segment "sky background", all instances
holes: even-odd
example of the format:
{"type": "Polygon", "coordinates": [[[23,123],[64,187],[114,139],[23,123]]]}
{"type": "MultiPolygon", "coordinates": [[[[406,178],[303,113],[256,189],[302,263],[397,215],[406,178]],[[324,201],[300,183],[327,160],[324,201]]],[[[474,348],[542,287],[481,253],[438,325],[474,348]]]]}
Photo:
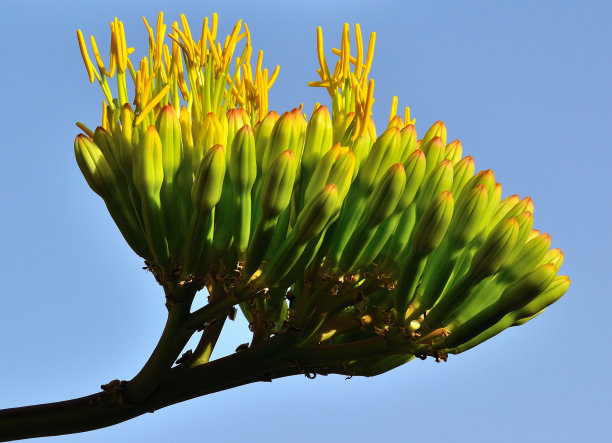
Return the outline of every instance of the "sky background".
{"type": "MultiPolygon", "coordinates": [[[[443,364],[417,360],[376,378],[297,377],[246,386],[182,403],[100,431],[47,439],[51,442],[209,441],[330,442],[433,440],[481,442],[604,441],[608,433],[612,393],[609,319],[612,314],[612,288],[609,271],[611,244],[610,149],[612,54],[612,4],[608,1],[440,1],[366,2],[362,1],[258,2],[157,1],[43,2],[1,0],[0,31],[0,213],[2,288],[0,314],[0,408],[63,400],[97,392],[101,384],[135,375],[155,345],[166,316],[162,292],[119,234],[101,200],[88,188],[74,160],[73,145],[77,119],[93,127],[99,124],[102,94],[97,84],[89,85],[74,33],[78,27],[107,51],[110,35],[109,22],[117,15],[124,23],[128,44],[142,54],[148,43],[141,16],[154,23],[158,10],[164,10],[167,24],[184,12],[194,28],[215,11],[219,13],[221,31],[228,32],[238,18],[250,26],[254,48],[264,50],[264,66],[281,65],[280,75],[270,94],[270,107],[281,112],[303,103],[308,113],[315,102],[330,103],[324,90],[306,87],[307,81],[316,80],[316,26],[323,26],[327,55],[339,42],[342,24],[360,22],[364,36],[378,32],[372,77],[376,80],[374,118],[378,126],[386,124],[393,94],[398,95],[400,109],[409,104],[420,135],[437,119],[446,122],[450,139],[460,138],[466,155],[475,156],[477,170],[492,168],[506,195],[530,195],[535,202],[535,227],[549,233],[566,255],[561,272],[570,276],[573,284],[564,298],[531,323],[509,331],[443,364]]],[[[249,339],[245,321],[230,323],[215,355],[228,352],[249,339]]]]}

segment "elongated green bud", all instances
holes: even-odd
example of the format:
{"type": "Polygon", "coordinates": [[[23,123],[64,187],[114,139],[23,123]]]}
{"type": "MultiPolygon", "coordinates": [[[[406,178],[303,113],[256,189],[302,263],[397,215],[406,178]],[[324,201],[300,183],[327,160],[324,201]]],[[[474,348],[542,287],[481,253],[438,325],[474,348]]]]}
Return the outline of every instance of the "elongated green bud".
{"type": "Polygon", "coordinates": [[[556,276],[550,285],[539,295],[516,312],[515,317],[516,319],[513,325],[523,324],[525,322],[519,323],[523,320],[532,318],[543,311],[547,307],[561,298],[569,288],[571,282],[568,276],[556,276]]]}
{"type": "Polygon", "coordinates": [[[164,219],[161,206],[160,191],[162,187],[164,176],[161,141],[155,126],[151,125],[147,129],[143,137],[138,153],[135,157],[133,169],[133,181],[140,195],[142,203],[142,211],[145,231],[149,247],[158,265],[164,268],[167,264],[169,254],[164,225],[164,219]]]}
{"type": "Polygon", "coordinates": [[[434,197],[444,191],[448,191],[451,189],[453,176],[453,167],[450,160],[442,160],[427,178],[427,175],[417,199],[417,217],[426,209],[434,197]]]}
{"type": "Polygon", "coordinates": [[[144,234],[138,221],[138,214],[125,193],[127,190],[117,185],[116,177],[101,151],[91,139],[80,133],[76,138],[74,146],[77,163],[91,189],[103,198],[110,213],[117,226],[131,248],[139,255],[147,259],[152,259],[144,234]]]}
{"type": "Polygon", "coordinates": [[[233,223],[234,235],[234,245],[240,256],[247,248],[250,234],[251,216],[251,191],[257,175],[257,170],[254,134],[250,126],[244,125],[236,134],[233,140],[232,152],[233,153],[229,163],[229,171],[231,182],[233,186],[234,210],[234,219],[233,223]]]}
{"type": "Polygon", "coordinates": [[[323,232],[338,210],[338,190],[334,184],[330,184],[319,191],[306,205],[297,218],[295,226],[274,255],[273,259],[265,268],[261,277],[266,284],[273,285],[292,269],[304,251],[308,242],[323,232]]]}
{"type": "Polygon", "coordinates": [[[305,178],[308,180],[315,170],[320,158],[325,154],[332,145],[333,129],[330,115],[327,107],[320,105],[312,115],[306,129],[303,158],[302,156],[302,170],[305,178]]]}
{"type": "Polygon", "coordinates": [[[423,150],[417,149],[408,156],[404,162],[404,168],[406,172],[406,184],[398,202],[395,213],[402,213],[413,201],[420,187],[425,174],[426,164],[425,156],[423,150]]]}
{"type": "Polygon", "coordinates": [[[89,138],[83,134],[79,134],[75,140],[74,146],[77,163],[90,188],[97,194],[104,199],[108,197],[111,189],[115,187],[115,177],[113,172],[99,147],[89,138]]]}
{"type": "Polygon", "coordinates": [[[445,126],[442,121],[436,121],[428,130],[421,140],[421,147],[427,155],[430,141],[435,137],[439,137],[444,147],[446,146],[446,141],[447,131],[445,126]]]}
{"type": "Polygon", "coordinates": [[[399,145],[400,155],[400,160],[404,163],[409,155],[411,155],[416,150],[417,133],[414,125],[408,124],[401,129],[400,134],[400,141],[399,145]]]}
{"type": "Polygon", "coordinates": [[[192,167],[194,172],[198,170],[202,158],[207,151],[214,146],[219,144],[225,147],[225,144],[227,139],[217,115],[211,112],[207,114],[196,138],[192,158],[192,167]]]}
{"type": "Polygon", "coordinates": [[[444,191],[434,198],[415,227],[413,235],[413,242],[412,249],[417,256],[422,257],[429,255],[434,250],[438,247],[444,236],[451,221],[454,208],[454,200],[452,194],[448,191],[444,191]]]}
{"type": "Polygon", "coordinates": [[[515,218],[511,218],[493,230],[484,243],[475,254],[468,272],[477,280],[481,280],[484,278],[497,272],[506,259],[507,259],[515,246],[519,231],[519,224],[515,218]]]}
{"type": "Polygon", "coordinates": [[[156,123],[156,127],[161,141],[162,151],[162,161],[164,173],[164,182],[171,185],[174,181],[183,157],[182,147],[181,128],[180,122],[176,113],[172,106],[168,105],[162,108],[156,123]]]}
{"type": "Polygon", "coordinates": [[[548,251],[540,262],[539,264],[552,263],[559,270],[564,260],[564,255],[560,248],[556,248],[548,251]]]}
{"type": "Polygon", "coordinates": [[[426,163],[427,165],[425,175],[427,178],[432,172],[444,158],[445,145],[442,139],[438,137],[434,137],[426,146],[421,143],[421,149],[425,152],[426,156],[426,163]]]}
{"type": "Polygon", "coordinates": [[[454,216],[449,229],[449,237],[454,249],[458,249],[462,248],[470,242],[481,229],[481,219],[487,207],[488,201],[488,193],[486,187],[482,184],[478,184],[466,194],[464,198],[459,200],[455,208],[454,216]]]}
{"type": "Polygon", "coordinates": [[[215,145],[207,151],[196,174],[192,190],[192,198],[195,211],[208,212],[220,201],[226,168],[225,151],[223,145],[215,145]]]}
{"type": "Polygon", "coordinates": [[[544,257],[551,244],[551,237],[547,234],[543,234],[534,237],[528,241],[519,249],[515,248],[515,251],[509,259],[507,264],[504,267],[504,276],[507,281],[513,281],[535,268],[544,257]]]}
{"type": "Polygon", "coordinates": [[[540,294],[548,287],[555,277],[556,269],[551,264],[541,266],[505,290],[501,296],[494,304],[483,310],[452,331],[451,335],[442,342],[438,346],[446,348],[453,348],[469,341],[473,339],[504,318],[505,315],[524,306],[540,294]]]}
{"type": "Polygon", "coordinates": [[[303,244],[320,233],[329,222],[337,213],[339,209],[338,194],[338,187],[334,184],[329,184],[323,188],[314,196],[307,203],[298,216],[294,229],[298,243],[303,244]]]}
{"type": "Polygon", "coordinates": [[[454,165],[454,170],[453,183],[451,187],[451,192],[455,195],[461,195],[463,189],[474,173],[475,168],[474,159],[470,156],[466,156],[454,165]]]}
{"type": "Polygon", "coordinates": [[[254,132],[256,143],[256,157],[258,169],[258,174],[261,174],[263,160],[264,154],[271,138],[274,127],[279,117],[277,111],[270,111],[256,127],[254,132]]]}
{"type": "Polygon", "coordinates": [[[273,160],[286,150],[290,150],[295,154],[298,161],[301,159],[300,154],[300,149],[298,149],[298,143],[301,129],[299,120],[297,120],[295,114],[288,112],[284,112],[276,122],[272,131],[270,141],[263,155],[262,162],[263,166],[262,170],[265,175],[269,169],[273,160]]]}
{"type": "Polygon", "coordinates": [[[351,183],[352,176],[355,165],[355,158],[353,153],[347,148],[336,144],[320,159],[309,182],[304,195],[305,202],[310,200],[316,192],[328,184],[333,183],[337,185],[340,199],[343,200],[349,190],[351,183]]]}
{"type": "Polygon", "coordinates": [[[277,157],[272,164],[262,188],[262,195],[261,199],[264,218],[270,218],[277,217],[282,211],[286,209],[290,202],[296,175],[297,163],[295,156],[292,151],[286,150],[277,157]]]}
{"type": "Polygon", "coordinates": [[[454,165],[458,163],[461,159],[462,153],[462,143],[458,140],[454,140],[447,145],[445,149],[444,158],[450,160],[454,165]]]}
{"type": "Polygon", "coordinates": [[[119,171],[121,164],[120,154],[111,134],[106,129],[99,127],[94,131],[93,141],[103,154],[108,164],[113,171],[119,171]]]}
{"type": "Polygon", "coordinates": [[[164,172],[161,140],[155,126],[149,126],[144,135],[138,154],[135,158],[133,174],[133,181],[139,192],[143,198],[159,199],[159,193],[163,184],[164,172]]]}
{"type": "Polygon", "coordinates": [[[204,261],[212,243],[212,238],[214,223],[213,213],[215,207],[221,198],[226,167],[225,151],[222,145],[216,145],[206,152],[198,169],[192,189],[192,195],[194,211],[189,224],[189,232],[186,238],[184,254],[184,270],[188,273],[195,273],[204,261]]]}
{"type": "Polygon", "coordinates": [[[363,221],[366,226],[374,227],[387,218],[393,213],[406,185],[406,173],[402,163],[396,163],[390,167],[377,184],[367,200],[363,221]]]}
{"type": "Polygon", "coordinates": [[[245,109],[238,107],[240,108],[229,109],[226,114],[227,118],[227,132],[226,151],[226,155],[227,161],[230,161],[232,154],[233,140],[239,130],[245,125],[251,125],[249,117],[245,109]]]}
{"type": "Polygon", "coordinates": [[[405,185],[406,179],[405,171],[401,163],[393,164],[378,183],[366,203],[364,215],[352,236],[350,238],[342,253],[338,267],[343,272],[349,271],[357,261],[371,239],[374,235],[376,226],[392,215],[401,196],[405,185]]]}
{"type": "Polygon", "coordinates": [[[400,133],[398,128],[394,126],[385,131],[375,142],[368,156],[365,160],[357,177],[357,184],[362,193],[366,196],[370,194],[373,186],[390,166],[399,160],[399,145],[400,133]]]}

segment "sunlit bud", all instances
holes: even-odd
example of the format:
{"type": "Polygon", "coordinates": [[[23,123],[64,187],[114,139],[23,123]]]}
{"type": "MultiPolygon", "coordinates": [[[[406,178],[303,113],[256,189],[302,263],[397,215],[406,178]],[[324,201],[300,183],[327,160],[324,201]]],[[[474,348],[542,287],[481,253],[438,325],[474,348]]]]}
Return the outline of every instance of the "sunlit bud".
{"type": "Polygon", "coordinates": [[[399,160],[399,154],[398,150],[399,146],[400,132],[398,128],[394,126],[386,130],[375,142],[368,156],[360,167],[360,172],[357,179],[359,187],[365,195],[369,194],[374,184],[391,165],[399,160]]]}
{"type": "Polygon", "coordinates": [[[406,184],[398,202],[396,210],[397,213],[401,212],[412,203],[421,184],[425,174],[426,162],[425,156],[422,150],[418,149],[411,153],[405,161],[404,164],[404,168],[406,172],[406,184]]]}
{"type": "Polygon", "coordinates": [[[304,146],[304,150],[302,158],[302,169],[306,178],[310,177],[313,173],[319,160],[327,151],[332,145],[333,129],[330,115],[326,106],[319,106],[310,119],[307,125],[304,146]]]}
{"type": "Polygon", "coordinates": [[[179,120],[181,128],[181,136],[182,138],[184,162],[188,164],[193,164],[194,147],[194,143],[192,129],[191,115],[185,107],[182,107],[179,116],[179,120]]]}
{"type": "Polygon", "coordinates": [[[458,249],[463,247],[474,238],[481,228],[481,218],[486,209],[488,201],[488,193],[486,187],[482,184],[478,184],[472,190],[468,192],[464,198],[457,202],[449,231],[449,233],[453,246],[458,249]]]}
{"type": "Polygon", "coordinates": [[[262,190],[262,198],[261,198],[263,214],[265,218],[272,218],[278,216],[289,204],[293,190],[294,183],[296,175],[297,163],[294,155],[292,151],[288,150],[280,154],[273,163],[266,177],[262,190]]]}
{"type": "Polygon", "coordinates": [[[520,248],[515,248],[505,267],[504,265],[507,280],[513,280],[525,274],[536,267],[545,256],[551,244],[551,237],[547,234],[537,235],[529,240],[520,248]]]}
{"type": "Polygon", "coordinates": [[[540,264],[546,263],[550,263],[554,265],[559,270],[562,265],[564,260],[564,256],[563,252],[558,248],[548,250],[544,257],[540,262],[540,264]]]}
{"type": "Polygon", "coordinates": [[[406,175],[404,167],[400,162],[392,165],[375,186],[366,203],[366,207],[364,215],[364,223],[369,226],[375,226],[387,218],[392,214],[403,191],[406,183],[406,175]]]}
{"type": "Polygon", "coordinates": [[[424,211],[434,197],[444,191],[449,191],[452,185],[453,171],[452,163],[448,160],[442,160],[427,178],[427,175],[424,182],[421,187],[421,191],[418,197],[417,206],[417,215],[424,211]]]}
{"type": "Polygon", "coordinates": [[[104,199],[109,189],[115,185],[115,180],[113,172],[107,162],[98,146],[88,137],[80,133],[75,140],[74,146],[77,163],[87,182],[93,191],[104,199]]]}
{"type": "Polygon", "coordinates": [[[393,126],[394,126],[401,130],[404,125],[404,123],[400,117],[396,115],[392,118],[390,120],[388,124],[387,129],[393,126]]]}
{"type": "Polygon", "coordinates": [[[273,160],[281,153],[288,149],[292,151],[296,155],[296,159],[301,160],[301,150],[298,146],[299,137],[301,128],[300,123],[296,118],[294,113],[290,112],[284,112],[279,118],[274,126],[271,136],[271,139],[264,154],[262,163],[263,167],[263,173],[266,174],[273,160]]]}
{"type": "Polygon", "coordinates": [[[249,117],[244,108],[236,108],[227,110],[227,131],[226,152],[227,161],[231,161],[232,153],[231,149],[233,145],[233,140],[238,131],[245,125],[251,125],[249,117]]]}
{"type": "Polygon", "coordinates": [[[421,143],[421,149],[425,152],[426,156],[427,163],[425,175],[427,178],[436,167],[444,158],[445,145],[442,139],[436,136],[427,144],[421,143]]]}
{"type": "Polygon", "coordinates": [[[436,121],[430,128],[422,138],[421,141],[421,148],[427,153],[428,150],[427,147],[430,141],[435,137],[439,137],[441,140],[443,145],[446,146],[446,141],[447,131],[445,126],[442,121],[436,121]]]}
{"type": "Polygon", "coordinates": [[[420,257],[426,256],[438,247],[444,236],[451,221],[454,207],[454,202],[452,194],[448,191],[444,191],[437,196],[432,201],[425,212],[416,225],[413,235],[413,244],[412,248],[415,254],[420,257]]]}
{"type": "Polygon", "coordinates": [[[155,127],[152,125],[147,128],[140,146],[135,157],[133,173],[133,180],[142,197],[148,196],[151,198],[159,198],[159,194],[164,178],[164,172],[161,140],[155,127]]]}
{"type": "Polygon", "coordinates": [[[192,189],[192,198],[195,208],[203,212],[209,211],[220,201],[226,168],[225,151],[222,145],[215,145],[206,152],[197,171],[192,189]]]}
{"type": "Polygon", "coordinates": [[[258,172],[261,172],[264,153],[270,141],[273,129],[279,117],[277,111],[270,111],[258,125],[255,130],[256,150],[256,157],[258,168],[258,172]]]}
{"type": "Polygon", "coordinates": [[[476,280],[480,280],[497,272],[506,259],[507,259],[516,243],[519,230],[519,224],[515,218],[511,218],[497,227],[490,233],[485,242],[477,251],[472,261],[469,272],[476,280]]]}
{"type": "Polygon", "coordinates": [[[415,151],[416,147],[417,135],[414,125],[409,124],[401,129],[400,134],[400,161],[405,162],[406,158],[415,151]]]}
{"type": "Polygon", "coordinates": [[[330,184],[323,188],[308,201],[298,216],[294,229],[299,243],[304,243],[320,233],[336,213],[338,209],[338,190],[335,184],[330,184]]]}
{"type": "Polygon", "coordinates": [[[444,158],[451,160],[454,165],[460,161],[462,156],[462,143],[458,140],[454,140],[447,145],[445,149],[444,158]]]}
{"type": "Polygon", "coordinates": [[[554,280],[557,270],[553,264],[546,264],[540,266],[529,273],[506,289],[502,294],[500,298],[496,303],[505,313],[519,309],[545,290],[551,283],[554,280]]]}
{"type": "Polygon", "coordinates": [[[162,157],[164,173],[164,181],[167,183],[172,183],[177,173],[183,157],[182,149],[181,130],[180,122],[176,113],[172,106],[168,105],[163,107],[157,119],[156,126],[161,141],[162,151],[162,157]]]}
{"type": "Polygon", "coordinates": [[[540,294],[534,299],[520,309],[517,313],[516,318],[520,319],[513,324],[518,325],[522,324],[529,319],[543,311],[546,307],[559,300],[569,288],[571,282],[568,276],[556,276],[550,285],[540,294]]]}
{"type": "Polygon", "coordinates": [[[474,159],[470,156],[466,156],[453,166],[454,172],[453,183],[451,188],[451,192],[455,195],[460,195],[467,182],[470,180],[474,173],[475,167],[474,159]]]}

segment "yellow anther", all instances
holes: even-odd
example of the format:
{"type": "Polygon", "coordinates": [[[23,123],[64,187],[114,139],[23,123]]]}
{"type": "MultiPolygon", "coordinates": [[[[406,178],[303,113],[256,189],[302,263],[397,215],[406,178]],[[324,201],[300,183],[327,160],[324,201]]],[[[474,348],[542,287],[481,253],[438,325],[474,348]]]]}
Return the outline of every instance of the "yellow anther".
{"type": "Polygon", "coordinates": [[[117,60],[118,68],[121,73],[124,73],[127,69],[127,53],[125,37],[123,23],[115,18],[116,23],[115,27],[116,31],[116,40],[117,60]]]}
{"type": "Polygon", "coordinates": [[[93,35],[90,38],[90,40],[94,57],[98,66],[98,69],[102,75],[104,75],[108,76],[108,74],[106,70],[100,55],[98,49],[96,42],[93,35]]]}
{"type": "Polygon", "coordinates": [[[155,47],[153,64],[153,68],[156,69],[160,66],[161,62],[162,54],[163,42],[165,35],[166,30],[166,26],[163,22],[163,12],[159,12],[156,28],[156,42],[155,47]]]}
{"type": "Polygon", "coordinates": [[[217,29],[218,19],[218,15],[215,13],[213,13],[212,17],[212,21],[211,36],[213,41],[217,40],[216,39],[217,29]]]}
{"type": "Polygon", "coordinates": [[[355,34],[357,49],[357,55],[354,63],[355,65],[355,76],[359,78],[361,74],[363,67],[363,43],[361,31],[359,24],[355,24],[355,34]]]}
{"type": "Polygon", "coordinates": [[[116,31],[114,22],[110,22],[111,32],[111,39],[110,60],[108,72],[108,76],[111,78],[113,77],[115,70],[117,61],[116,60],[116,44],[117,46],[116,39],[117,39],[116,35],[116,31]]]}
{"type": "Polygon", "coordinates": [[[170,89],[170,85],[166,85],[151,101],[149,101],[145,107],[138,116],[134,122],[134,126],[140,125],[147,115],[163,98],[167,94],[170,89]]]}
{"type": "Polygon", "coordinates": [[[267,83],[267,89],[269,90],[271,88],[279,74],[280,67],[278,64],[273,71],[267,83]]]}
{"type": "Polygon", "coordinates": [[[202,26],[201,37],[199,41],[200,51],[200,68],[202,68],[205,63],[208,44],[207,43],[208,21],[208,17],[205,17],[202,26]]]}
{"type": "Polygon", "coordinates": [[[152,28],[151,28],[146,19],[147,18],[143,16],[142,18],[148,33],[149,39],[149,47],[152,51],[155,45],[155,39],[152,28]]]}
{"type": "Polygon", "coordinates": [[[393,96],[393,97],[390,114],[389,119],[390,122],[397,114],[397,110],[398,98],[397,96],[393,96]]]}
{"type": "Polygon", "coordinates": [[[376,36],[376,32],[371,32],[370,37],[368,45],[368,49],[363,75],[365,77],[367,77],[371,68],[372,63],[373,59],[376,36]]]}
{"type": "Polygon", "coordinates": [[[102,101],[102,123],[101,125],[104,129],[109,130],[110,128],[108,117],[108,108],[105,101],[102,101]]]}
{"type": "Polygon", "coordinates": [[[93,138],[94,134],[89,128],[82,123],[80,122],[76,122],[76,126],[80,128],[85,134],[91,138],[93,138]]]}
{"type": "Polygon", "coordinates": [[[80,29],[77,31],[77,35],[80,51],[87,71],[90,83],[93,83],[95,75],[94,72],[94,67],[89,57],[88,53],[82,33],[80,29]]]}
{"type": "Polygon", "coordinates": [[[347,79],[350,71],[350,64],[349,66],[350,58],[350,49],[349,28],[348,23],[345,23],[343,27],[342,41],[341,50],[342,78],[347,79]]]}
{"type": "Polygon", "coordinates": [[[329,79],[330,77],[329,69],[324,55],[324,48],[322,31],[321,27],[317,27],[317,53],[321,69],[320,74],[322,80],[324,81],[329,79]]]}
{"type": "Polygon", "coordinates": [[[405,107],[404,116],[404,124],[407,125],[409,124],[414,125],[416,119],[413,118],[411,121],[410,114],[410,109],[409,107],[405,107]]]}

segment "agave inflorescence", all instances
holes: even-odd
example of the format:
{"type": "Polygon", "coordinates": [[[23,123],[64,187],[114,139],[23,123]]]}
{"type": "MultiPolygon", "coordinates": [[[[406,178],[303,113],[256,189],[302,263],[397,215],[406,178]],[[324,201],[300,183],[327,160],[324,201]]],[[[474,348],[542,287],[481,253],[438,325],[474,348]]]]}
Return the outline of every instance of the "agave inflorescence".
{"type": "Polygon", "coordinates": [[[188,359],[190,365],[206,364],[226,318],[238,304],[253,330],[251,349],[271,341],[274,355],[283,355],[313,372],[334,372],[352,375],[374,375],[393,368],[419,355],[440,358],[469,349],[507,328],[530,320],[563,295],[570,283],[567,276],[556,276],[564,257],[559,249],[550,249],[551,237],[533,229],[533,204],[529,197],[503,196],[491,169],[476,173],[473,158],[463,156],[459,140],[448,142],[446,126],[439,120],[419,139],[408,108],[398,117],[395,96],[387,127],[378,134],[371,116],[374,82],[369,77],[374,47],[374,33],[365,51],[359,26],[355,26],[356,53],[351,54],[348,24],[343,29],[340,49],[332,49],[339,59],[332,72],[325,59],[321,29],[317,35],[320,80],[309,85],[326,89],[331,97],[331,115],[326,106],[317,104],[308,119],[300,107],[279,115],[268,109],[268,92],[279,71],[262,69],[262,51],[253,67],[249,28],[239,21],[222,43],[217,38],[217,17],[205,19],[198,39],[184,18],[171,26],[169,45],[164,43],[166,29],[160,13],[155,32],[145,21],[149,36],[149,54],[135,68],[130,61],[121,21],[112,22],[110,66],[104,66],[92,36],[91,43],[97,67],[91,62],[80,30],[78,39],[90,80],[98,79],[105,96],[102,124],[93,132],[82,124],[74,145],[77,161],[90,187],[103,198],[122,235],[165,288],[169,304],[182,297],[181,288],[194,287],[194,292],[207,287],[210,304],[185,316],[185,324],[205,328],[201,343],[188,359]],[[136,88],[130,103],[125,77],[131,77],[136,88]],[[117,96],[112,95],[108,80],[116,74],[117,96]]]}

